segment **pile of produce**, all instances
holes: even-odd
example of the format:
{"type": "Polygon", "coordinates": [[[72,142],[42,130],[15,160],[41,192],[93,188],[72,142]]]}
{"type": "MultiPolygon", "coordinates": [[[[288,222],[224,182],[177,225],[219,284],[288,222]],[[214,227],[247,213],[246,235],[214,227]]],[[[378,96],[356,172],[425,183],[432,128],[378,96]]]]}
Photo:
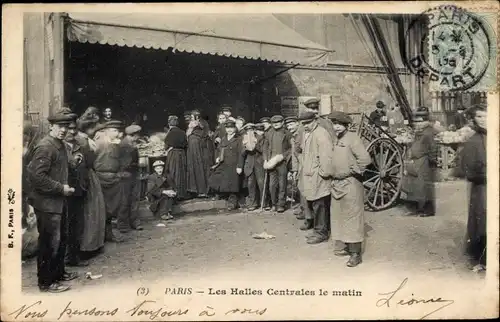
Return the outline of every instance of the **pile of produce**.
{"type": "Polygon", "coordinates": [[[437,134],[435,138],[435,140],[441,143],[447,144],[458,143],[462,143],[467,141],[475,132],[473,129],[468,126],[466,126],[456,131],[445,131],[437,134]]]}
{"type": "Polygon", "coordinates": [[[404,127],[396,130],[396,135],[394,139],[399,143],[402,144],[409,144],[413,142],[414,140],[414,135],[413,130],[409,127],[404,127]]]}
{"type": "Polygon", "coordinates": [[[156,133],[147,138],[147,142],[142,143],[138,144],[139,156],[142,157],[153,157],[162,156],[166,154],[165,145],[164,146],[165,133],[156,133]]]}

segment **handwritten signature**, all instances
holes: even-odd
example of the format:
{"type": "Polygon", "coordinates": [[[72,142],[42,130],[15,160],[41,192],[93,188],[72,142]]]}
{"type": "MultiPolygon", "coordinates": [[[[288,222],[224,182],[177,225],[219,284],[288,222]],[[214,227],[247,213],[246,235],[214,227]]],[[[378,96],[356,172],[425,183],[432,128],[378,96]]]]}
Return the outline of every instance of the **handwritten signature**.
{"type": "MultiPolygon", "coordinates": [[[[454,304],[454,300],[447,300],[440,297],[435,298],[433,297],[426,299],[418,299],[412,298],[408,300],[404,299],[400,299],[396,304],[402,306],[410,306],[418,304],[422,304],[441,303],[442,305],[436,309],[426,314],[419,319],[423,319],[441,310],[450,305],[454,304]]],[[[385,293],[379,293],[379,295],[386,296],[377,300],[376,305],[378,307],[386,306],[390,308],[391,301],[400,290],[407,284],[408,278],[405,278],[399,286],[393,291],[385,293]]]]}

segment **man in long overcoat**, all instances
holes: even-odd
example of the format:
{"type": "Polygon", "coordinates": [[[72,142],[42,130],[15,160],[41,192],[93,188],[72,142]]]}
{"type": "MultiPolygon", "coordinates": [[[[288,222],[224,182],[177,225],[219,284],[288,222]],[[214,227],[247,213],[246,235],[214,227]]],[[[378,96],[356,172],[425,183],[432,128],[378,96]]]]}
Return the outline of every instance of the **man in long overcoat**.
{"type": "Polygon", "coordinates": [[[69,123],[77,118],[77,114],[59,111],[49,117],[50,129],[49,134],[38,142],[32,153],[32,158],[27,168],[31,187],[31,198],[37,219],[37,227],[39,233],[37,263],[38,286],[40,291],[57,293],[69,290],[69,286],[60,284],[61,281],[67,281],[77,278],[76,274],[65,272],[65,258],[67,238],[67,203],[66,198],[76,190],[68,185],[68,155],[66,147],[63,141],[66,135],[69,123]]]}
{"type": "Polygon", "coordinates": [[[241,137],[236,134],[236,126],[234,121],[226,121],[226,136],[222,140],[216,151],[216,163],[218,166],[214,169],[209,178],[209,187],[216,193],[221,195],[227,199],[227,204],[228,210],[232,210],[238,208],[238,200],[241,187],[241,182],[242,166],[240,163],[241,159],[242,143],[241,137]]]}
{"type": "Polygon", "coordinates": [[[307,244],[316,244],[327,240],[329,236],[330,206],[330,191],[331,179],[334,170],[333,165],[333,143],[329,138],[329,134],[323,127],[319,126],[315,113],[307,111],[300,114],[299,119],[304,128],[304,135],[302,139],[303,154],[302,159],[302,169],[301,173],[302,181],[302,192],[306,201],[306,205],[313,217],[313,234],[307,237],[307,244]]]}
{"type": "Polygon", "coordinates": [[[486,198],[487,192],[487,163],[486,154],[487,130],[486,126],[487,120],[486,106],[478,105],[472,107],[469,112],[474,124],[475,133],[464,146],[462,164],[465,175],[470,184],[470,189],[469,210],[467,226],[467,252],[470,257],[471,268],[480,263],[485,269],[486,264],[487,218],[486,198]]]}
{"type": "Polygon", "coordinates": [[[354,267],[358,265],[362,262],[361,254],[362,250],[362,243],[364,239],[364,191],[362,174],[367,166],[371,163],[371,159],[361,139],[356,133],[348,131],[348,127],[352,120],[348,115],[342,112],[333,112],[330,116],[338,139],[335,144],[335,156],[333,159],[333,178],[331,192],[331,231],[332,241],[336,245],[340,244],[342,249],[334,251],[336,256],[350,256],[346,266],[350,267],[354,267]]]}
{"type": "Polygon", "coordinates": [[[429,112],[427,108],[423,107],[418,109],[414,116],[415,138],[407,153],[409,158],[406,164],[405,171],[405,184],[403,188],[407,193],[407,200],[416,204],[416,210],[407,214],[422,217],[435,216],[435,190],[433,182],[434,180],[434,170],[430,165],[436,153],[436,145],[434,139],[435,131],[429,121],[429,112]]]}

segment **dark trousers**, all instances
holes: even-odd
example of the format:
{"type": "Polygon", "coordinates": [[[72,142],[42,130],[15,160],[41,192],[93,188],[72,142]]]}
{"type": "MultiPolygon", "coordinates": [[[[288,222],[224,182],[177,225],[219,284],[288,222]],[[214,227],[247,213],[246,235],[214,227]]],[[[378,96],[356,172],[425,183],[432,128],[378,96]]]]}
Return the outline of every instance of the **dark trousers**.
{"type": "Polygon", "coordinates": [[[170,213],[172,210],[174,203],[175,199],[167,196],[162,196],[159,200],[155,201],[158,204],[155,208],[154,215],[157,217],[161,217],[162,215],[166,215],[170,213]]]}
{"type": "Polygon", "coordinates": [[[300,206],[304,213],[305,219],[307,220],[314,221],[314,217],[312,212],[311,211],[308,206],[307,200],[301,195],[300,198],[300,206]]]}
{"type": "Polygon", "coordinates": [[[127,178],[123,178],[121,183],[123,186],[123,192],[125,196],[123,203],[119,209],[117,221],[117,225],[119,229],[127,229],[131,227],[135,227],[139,225],[138,210],[140,195],[140,184],[136,174],[131,174],[131,176],[127,178]]]}
{"type": "Polygon", "coordinates": [[[252,207],[259,207],[261,198],[262,198],[262,194],[264,190],[264,175],[263,168],[259,169],[255,168],[251,175],[247,177],[248,183],[248,205],[252,207]]]}
{"type": "Polygon", "coordinates": [[[67,257],[69,261],[76,261],[79,259],[81,239],[82,238],[84,219],[84,196],[76,196],[68,198],[68,234],[67,253],[67,257]]]}
{"type": "Polygon", "coordinates": [[[478,262],[483,265],[486,265],[486,256],[487,238],[486,236],[482,236],[474,240],[469,242],[469,243],[466,250],[471,259],[478,262]]]}
{"type": "Polygon", "coordinates": [[[312,216],[313,220],[313,225],[314,235],[323,238],[328,238],[329,236],[330,229],[329,225],[330,221],[330,205],[331,199],[330,195],[329,195],[313,201],[307,200],[307,205],[306,216],[308,210],[312,216]]]}
{"type": "Polygon", "coordinates": [[[37,226],[39,234],[38,243],[37,269],[38,283],[39,286],[48,286],[57,281],[61,278],[65,271],[65,262],[64,264],[67,242],[67,212],[65,207],[62,214],[54,213],[49,213],[35,210],[37,221],[37,226]]]}
{"type": "Polygon", "coordinates": [[[362,244],[361,242],[351,243],[346,243],[337,240],[336,242],[336,246],[335,248],[339,250],[344,249],[351,253],[356,253],[361,254],[362,250],[362,244]]]}
{"type": "Polygon", "coordinates": [[[270,190],[272,205],[279,207],[285,207],[286,201],[287,179],[287,173],[288,171],[286,163],[283,162],[277,166],[273,170],[269,171],[270,181],[270,190]]]}

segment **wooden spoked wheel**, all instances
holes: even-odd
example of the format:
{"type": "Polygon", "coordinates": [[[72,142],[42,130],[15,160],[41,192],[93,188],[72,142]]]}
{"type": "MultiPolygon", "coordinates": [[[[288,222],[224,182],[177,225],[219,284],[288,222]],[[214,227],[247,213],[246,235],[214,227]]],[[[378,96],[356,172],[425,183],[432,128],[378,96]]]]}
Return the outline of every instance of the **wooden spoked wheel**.
{"type": "Polygon", "coordinates": [[[378,210],[382,210],[391,206],[399,197],[401,189],[404,167],[402,152],[400,148],[392,140],[385,138],[378,138],[370,143],[367,150],[372,159],[372,164],[369,165],[365,171],[363,181],[365,192],[365,201],[371,209],[378,210]]]}

